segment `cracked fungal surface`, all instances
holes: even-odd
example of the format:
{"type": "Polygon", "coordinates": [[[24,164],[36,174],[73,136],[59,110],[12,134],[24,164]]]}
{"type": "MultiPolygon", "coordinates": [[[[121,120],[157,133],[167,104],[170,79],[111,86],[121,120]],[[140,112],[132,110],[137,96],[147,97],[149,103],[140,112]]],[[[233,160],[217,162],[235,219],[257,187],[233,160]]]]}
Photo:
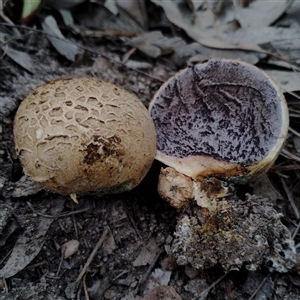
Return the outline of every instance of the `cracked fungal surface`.
{"type": "Polygon", "coordinates": [[[151,110],[151,114],[156,127],[158,139],[157,144],[158,150],[166,155],[181,158],[192,156],[207,155],[216,159],[245,166],[250,165],[264,158],[274,146],[282,134],[283,121],[282,104],[279,99],[279,92],[267,76],[256,68],[247,64],[223,60],[211,60],[206,63],[193,66],[177,74],[164,85],[157,94],[151,110]]]}
{"type": "Polygon", "coordinates": [[[62,194],[66,194],[98,190],[109,191],[115,187],[120,191],[130,189],[138,184],[150,167],[154,158],[156,150],[156,136],[153,123],[146,109],[136,96],[119,87],[95,78],[71,78],[67,79],[59,79],[39,87],[21,102],[14,123],[14,134],[17,154],[18,154],[26,172],[46,189],[62,194]]]}

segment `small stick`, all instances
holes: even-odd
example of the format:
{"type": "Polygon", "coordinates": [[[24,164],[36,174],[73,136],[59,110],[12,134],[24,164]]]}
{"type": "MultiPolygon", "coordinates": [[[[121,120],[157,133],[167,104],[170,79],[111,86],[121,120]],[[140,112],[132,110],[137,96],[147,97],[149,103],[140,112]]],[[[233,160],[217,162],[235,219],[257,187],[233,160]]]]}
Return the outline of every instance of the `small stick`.
{"type": "Polygon", "coordinates": [[[125,207],[124,205],[123,207],[124,209],[134,230],[136,237],[137,240],[141,241],[142,239],[139,233],[139,231],[137,227],[135,222],[130,213],[125,207]]]}
{"type": "Polygon", "coordinates": [[[233,300],[233,296],[231,287],[230,282],[228,279],[223,280],[225,281],[225,286],[227,294],[227,296],[229,300],[233,300]]]}
{"type": "Polygon", "coordinates": [[[122,62],[122,64],[126,64],[126,63],[134,52],[136,52],[137,48],[133,48],[126,53],[125,54],[123,57],[122,62]]]}
{"type": "Polygon", "coordinates": [[[300,227],[300,222],[299,222],[292,236],[292,239],[295,239],[296,236],[299,231],[300,227]]]}
{"type": "Polygon", "coordinates": [[[76,239],[78,239],[78,232],[76,220],[74,215],[72,215],[72,219],[74,227],[76,239]]]}
{"type": "Polygon", "coordinates": [[[258,287],[251,296],[248,300],[250,300],[254,299],[254,298],[257,293],[261,288],[264,284],[266,280],[270,277],[271,273],[269,273],[262,281],[258,287]]]}
{"type": "Polygon", "coordinates": [[[289,159],[296,160],[294,161],[300,162],[300,157],[297,156],[293,154],[287,150],[286,149],[282,149],[280,154],[289,159]]]}
{"type": "Polygon", "coordinates": [[[56,277],[59,277],[59,275],[61,268],[64,257],[65,251],[67,250],[62,251],[62,252],[59,265],[58,269],[56,273],[56,277]]]}
{"type": "Polygon", "coordinates": [[[140,280],[134,292],[134,295],[137,295],[139,292],[141,287],[146,281],[150,275],[151,272],[155,265],[157,261],[161,255],[165,250],[166,249],[161,249],[156,255],[155,257],[149,266],[147,270],[140,280]]]}
{"type": "Polygon", "coordinates": [[[86,282],[86,273],[83,278],[83,286],[85,295],[85,299],[88,300],[90,299],[88,294],[86,282]]]}
{"type": "Polygon", "coordinates": [[[226,273],[221,276],[211,284],[198,295],[198,299],[203,299],[200,297],[205,297],[206,299],[206,296],[212,288],[222,280],[224,279],[224,278],[230,271],[226,273]]]}
{"type": "Polygon", "coordinates": [[[81,296],[80,298],[82,287],[82,283],[79,287],[77,294],[77,300],[80,300],[81,296]]]}
{"type": "Polygon", "coordinates": [[[290,127],[289,126],[289,131],[296,135],[298,137],[300,137],[300,133],[292,128],[290,127]]]}
{"type": "Polygon", "coordinates": [[[50,215],[44,214],[35,210],[32,205],[28,200],[27,202],[27,204],[33,212],[39,216],[41,216],[47,218],[53,219],[62,217],[69,216],[80,213],[88,211],[90,208],[88,207],[78,210],[66,213],[62,213],[57,215],[50,215]]]}
{"type": "Polygon", "coordinates": [[[282,184],[286,194],[294,212],[296,219],[298,220],[300,219],[300,215],[296,205],[294,201],[294,199],[283,178],[280,178],[282,184]]]}
{"type": "Polygon", "coordinates": [[[102,245],[106,236],[109,231],[108,227],[105,227],[104,231],[101,236],[94,249],[89,257],[80,273],[77,278],[75,282],[76,283],[77,283],[81,280],[90,264],[92,261],[97,252],[102,245]]]}

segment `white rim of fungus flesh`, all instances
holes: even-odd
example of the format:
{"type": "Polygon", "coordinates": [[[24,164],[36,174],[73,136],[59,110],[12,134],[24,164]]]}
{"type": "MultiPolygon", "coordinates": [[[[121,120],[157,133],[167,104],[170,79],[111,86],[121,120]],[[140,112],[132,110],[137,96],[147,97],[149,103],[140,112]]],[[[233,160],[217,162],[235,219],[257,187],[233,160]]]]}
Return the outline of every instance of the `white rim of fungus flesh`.
{"type": "MultiPolygon", "coordinates": [[[[264,173],[269,169],[279,154],[287,135],[289,123],[288,108],[282,92],[273,79],[260,69],[248,63],[224,59],[210,61],[193,66],[180,71],[163,84],[154,96],[149,106],[149,110],[155,124],[157,133],[157,152],[156,159],[184,174],[193,178],[212,176],[231,178],[235,178],[242,181],[246,178],[251,179],[264,173]],[[190,122],[192,130],[182,133],[182,128],[188,128],[187,124],[192,115],[197,122],[201,117],[201,108],[198,112],[198,117],[192,114],[199,100],[206,105],[205,101],[209,101],[210,105],[217,96],[221,95],[216,101],[222,103],[216,108],[220,108],[224,104],[223,100],[236,101],[241,109],[253,111],[251,106],[238,102],[246,92],[253,96],[254,101],[260,101],[259,96],[266,97],[266,93],[270,93],[275,100],[275,111],[270,110],[262,101],[263,111],[258,113],[268,113],[273,123],[269,124],[270,136],[274,128],[277,136],[272,136],[272,145],[267,147],[261,146],[265,153],[256,159],[246,159],[244,162],[241,158],[236,161],[228,159],[230,152],[228,148],[227,158],[215,153],[211,154],[203,151],[197,154],[195,148],[185,156],[185,143],[181,141],[190,139],[193,144],[200,148],[203,140],[207,143],[214,139],[216,145],[220,144],[214,131],[208,132],[208,137],[201,138],[201,129],[197,128],[197,123],[190,122]],[[222,80],[222,72],[218,72],[216,82],[207,75],[201,72],[208,70],[211,65],[225,66],[228,71],[237,67],[253,77],[249,78],[250,87],[246,75],[242,81],[237,78],[232,82],[226,78],[222,80]],[[196,73],[196,78],[186,78],[187,74],[192,72],[196,73]],[[196,96],[197,100],[187,97],[190,95],[196,96]],[[177,89],[177,95],[172,92],[173,88],[177,89]],[[159,113],[165,114],[161,120],[159,113]],[[161,139],[168,142],[160,144],[161,139]],[[172,134],[176,136],[172,142],[172,134]],[[256,89],[259,85],[263,90],[256,89]],[[176,120],[177,115],[183,116],[176,120]],[[267,92],[267,85],[271,90],[267,92]],[[168,125],[161,125],[164,121],[168,125]],[[197,90],[191,93],[191,89],[197,90]]],[[[234,120],[228,120],[222,111],[219,116],[214,116],[214,109],[208,117],[216,118],[219,123],[223,121],[229,123],[228,127],[234,131],[234,126],[229,127],[234,120]]],[[[235,143],[237,150],[238,142],[228,139],[228,147],[235,143]]],[[[219,138],[226,142],[224,138],[225,129],[219,138]]],[[[266,124],[261,123],[259,127],[261,131],[266,124]]],[[[241,147],[247,155],[247,146],[241,147]]],[[[263,132],[258,132],[258,140],[263,132]]],[[[253,153],[257,150],[252,145],[253,153]]],[[[245,130],[251,130],[246,125],[245,130]]],[[[237,70],[233,75],[239,74],[237,70]]],[[[272,104],[272,100],[266,99],[272,104]]],[[[265,141],[269,141],[267,136],[265,141]]],[[[186,146],[190,146],[187,141],[186,146]]]]}

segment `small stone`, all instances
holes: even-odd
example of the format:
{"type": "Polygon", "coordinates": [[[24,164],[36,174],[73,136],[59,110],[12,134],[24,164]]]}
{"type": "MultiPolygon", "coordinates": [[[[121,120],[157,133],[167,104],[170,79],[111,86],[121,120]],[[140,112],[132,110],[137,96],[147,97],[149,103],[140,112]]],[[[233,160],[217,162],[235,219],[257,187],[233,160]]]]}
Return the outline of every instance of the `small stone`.
{"type": "Polygon", "coordinates": [[[199,277],[200,271],[201,270],[193,268],[191,265],[186,265],[185,268],[185,274],[191,279],[193,279],[197,277],[198,275],[199,277]]]}
{"type": "Polygon", "coordinates": [[[146,295],[141,299],[144,300],[167,300],[165,299],[172,300],[182,300],[182,299],[178,293],[177,293],[173,287],[167,286],[160,286],[153,289],[146,295]]]}
{"type": "Polygon", "coordinates": [[[163,259],[160,263],[160,264],[164,269],[168,271],[172,271],[176,269],[178,266],[178,265],[175,258],[172,256],[167,256],[167,257],[163,259]]]}

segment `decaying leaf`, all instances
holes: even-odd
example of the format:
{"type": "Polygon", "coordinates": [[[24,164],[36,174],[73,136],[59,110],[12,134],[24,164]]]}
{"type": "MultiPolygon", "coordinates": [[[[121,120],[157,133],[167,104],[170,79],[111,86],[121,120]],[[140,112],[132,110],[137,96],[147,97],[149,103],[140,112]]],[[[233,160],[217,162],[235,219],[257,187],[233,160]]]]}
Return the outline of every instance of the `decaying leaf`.
{"type": "Polygon", "coordinates": [[[266,27],[274,23],[277,19],[283,15],[286,10],[290,7],[294,0],[289,0],[287,1],[252,1],[248,6],[242,7],[235,7],[237,8],[235,17],[239,22],[241,26],[245,28],[249,27],[254,28],[259,28],[266,27]]]}
{"type": "Polygon", "coordinates": [[[154,31],[147,33],[131,39],[127,43],[127,44],[138,49],[147,55],[151,57],[156,58],[163,55],[174,53],[176,57],[173,58],[174,62],[181,66],[181,64],[177,61],[181,59],[186,59],[196,54],[196,51],[182,39],[180,37],[176,37],[170,38],[165,36],[159,31],[154,31]]]}
{"type": "MultiPolygon", "coordinates": [[[[28,215],[26,219],[29,220],[24,227],[24,231],[17,241],[8,259],[5,264],[0,271],[0,277],[8,278],[16,274],[23,269],[37,256],[41,249],[43,245],[45,240],[45,236],[50,226],[54,220],[54,218],[48,218],[40,216],[34,217],[28,215]]],[[[58,198],[54,201],[42,200],[38,205],[43,208],[50,207],[47,213],[51,215],[58,215],[63,209],[65,200],[62,198],[58,198]]]]}
{"type": "MultiPolygon", "coordinates": [[[[257,27],[233,28],[232,25],[235,20],[232,13],[234,11],[232,7],[231,13],[224,17],[216,19],[212,11],[208,8],[197,12],[195,22],[192,22],[192,18],[181,10],[181,1],[177,2],[162,0],[151,0],[155,4],[162,7],[169,21],[185,31],[187,35],[202,45],[208,47],[220,49],[232,49],[257,51],[263,53],[267,52],[261,45],[261,44],[273,42],[273,41],[283,39],[297,39],[299,35],[297,29],[274,27],[260,27],[257,31],[257,27]]],[[[275,2],[268,2],[268,7],[272,8],[275,2]]],[[[266,14],[264,14],[259,17],[263,18],[266,14]]],[[[264,24],[264,20],[260,23],[264,24]]]]}
{"type": "Polygon", "coordinates": [[[0,116],[8,116],[15,108],[16,110],[17,105],[16,101],[15,101],[9,97],[0,97],[0,116]]]}
{"type": "Polygon", "coordinates": [[[27,175],[23,175],[18,181],[13,184],[12,189],[13,189],[11,195],[11,196],[15,198],[24,197],[31,195],[33,195],[41,191],[42,189],[43,188],[39,185],[28,176],[27,175]]]}
{"type": "Polygon", "coordinates": [[[47,37],[53,46],[61,55],[65,56],[68,60],[73,61],[75,61],[75,58],[78,52],[78,47],[65,39],[58,26],[56,21],[53,16],[47,16],[44,20],[42,24],[43,29],[46,34],[48,34],[47,37]]]}
{"type": "Polygon", "coordinates": [[[1,201],[0,206],[0,235],[2,235],[3,231],[3,230],[6,226],[8,221],[12,214],[12,209],[7,205],[1,201]]]}
{"type": "Polygon", "coordinates": [[[139,266],[143,266],[151,263],[155,257],[158,252],[159,252],[159,248],[157,244],[155,239],[150,239],[148,243],[144,246],[138,256],[133,263],[134,268],[135,267],[139,266]]]}
{"type": "Polygon", "coordinates": [[[103,30],[108,32],[112,31],[116,31],[124,33],[124,35],[131,35],[135,33],[140,33],[144,31],[141,26],[136,23],[138,22],[129,22],[133,19],[130,17],[126,18],[126,16],[117,16],[104,6],[100,5],[96,3],[90,3],[90,6],[88,10],[78,10],[74,13],[74,17],[78,22],[80,26],[87,27],[91,29],[103,30]]]}
{"type": "MultiPolygon", "coordinates": [[[[279,40],[273,41],[271,46],[282,56],[286,59],[292,62],[298,63],[299,65],[300,61],[300,38],[296,37],[290,37],[289,39],[287,38],[279,40]]],[[[298,30],[300,29],[295,29],[298,30]]]]}
{"type": "Polygon", "coordinates": [[[61,245],[60,249],[62,253],[63,257],[63,259],[67,259],[68,258],[74,254],[78,251],[79,247],[80,244],[78,240],[69,240],[69,241],[61,245]]]}
{"type": "Polygon", "coordinates": [[[194,24],[189,16],[184,15],[180,10],[177,2],[168,1],[150,0],[155,4],[162,7],[164,10],[166,15],[170,22],[183,29],[186,33],[186,34],[199,43],[205,46],[214,48],[225,49],[235,49],[250,50],[254,51],[263,52],[263,50],[260,46],[253,44],[249,45],[245,45],[240,43],[236,44],[233,44],[224,39],[214,27],[214,23],[215,19],[213,13],[207,9],[205,16],[202,12],[201,17],[197,17],[194,24]]]}
{"type": "Polygon", "coordinates": [[[27,71],[31,73],[34,73],[34,63],[32,60],[32,59],[27,53],[16,50],[8,46],[1,46],[1,47],[5,54],[27,71]]]}
{"type": "Polygon", "coordinates": [[[204,300],[206,299],[209,292],[209,286],[205,279],[195,278],[195,279],[188,281],[188,283],[184,286],[184,290],[194,295],[199,300],[204,300]],[[203,292],[206,291],[208,292],[203,292]]]}
{"type": "Polygon", "coordinates": [[[148,292],[142,299],[143,300],[183,300],[173,287],[169,286],[157,286],[148,292]]]}
{"type": "Polygon", "coordinates": [[[265,72],[278,83],[280,87],[284,92],[288,92],[299,91],[300,89],[300,73],[291,71],[265,70],[265,72]]]}
{"type": "Polygon", "coordinates": [[[267,175],[263,175],[263,176],[254,181],[255,182],[250,183],[250,185],[253,189],[253,194],[269,199],[272,204],[276,205],[277,200],[279,199],[283,199],[283,197],[282,196],[269,179],[267,175]]]}
{"type": "Polygon", "coordinates": [[[144,289],[144,293],[146,293],[156,287],[161,286],[167,286],[169,283],[172,272],[171,271],[167,271],[160,269],[155,269],[151,274],[150,278],[148,280],[144,289]]]}
{"type": "Polygon", "coordinates": [[[111,12],[115,15],[117,15],[119,12],[117,5],[115,0],[105,0],[104,6],[111,12]]]}
{"type": "Polygon", "coordinates": [[[146,7],[144,1],[145,0],[133,1],[116,0],[116,3],[118,7],[123,9],[125,11],[139,24],[144,28],[147,28],[148,16],[147,18],[146,7]]]}
{"type": "Polygon", "coordinates": [[[103,256],[108,256],[110,254],[117,248],[112,231],[108,228],[108,231],[105,240],[104,240],[102,248],[103,252],[103,256]]]}

